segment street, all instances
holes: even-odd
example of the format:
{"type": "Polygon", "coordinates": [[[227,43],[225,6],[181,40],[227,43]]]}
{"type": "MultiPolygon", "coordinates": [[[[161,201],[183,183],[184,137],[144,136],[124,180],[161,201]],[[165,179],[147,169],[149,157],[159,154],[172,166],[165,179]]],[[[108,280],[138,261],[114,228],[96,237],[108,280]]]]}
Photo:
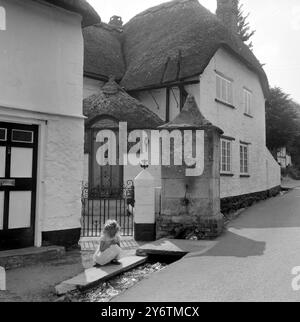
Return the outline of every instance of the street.
{"type": "Polygon", "coordinates": [[[300,291],[294,291],[291,284],[297,275],[292,275],[292,269],[300,265],[300,188],[296,188],[288,193],[259,203],[250,208],[228,226],[228,230],[216,242],[212,242],[211,248],[203,253],[195,253],[187,255],[184,259],[153,275],[114,300],[116,301],[159,301],[174,301],[178,302],[197,301],[300,301],[300,291]]]}

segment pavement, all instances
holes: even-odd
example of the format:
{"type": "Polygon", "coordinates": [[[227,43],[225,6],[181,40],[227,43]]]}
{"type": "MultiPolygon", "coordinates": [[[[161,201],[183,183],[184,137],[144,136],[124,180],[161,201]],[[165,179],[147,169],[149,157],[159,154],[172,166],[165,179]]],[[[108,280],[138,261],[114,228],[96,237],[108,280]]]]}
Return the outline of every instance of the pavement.
{"type": "Polygon", "coordinates": [[[182,302],[207,301],[223,302],[260,301],[266,302],[273,301],[300,301],[300,291],[293,290],[292,283],[297,284],[296,275],[292,274],[293,269],[300,266],[300,186],[300,182],[294,185],[295,189],[279,196],[259,203],[243,212],[240,217],[229,224],[226,232],[206,249],[186,255],[183,259],[152,275],[113,300],[117,302],[134,302],[147,301],[151,302],[172,301],[182,302]]]}
{"type": "Polygon", "coordinates": [[[285,177],[282,180],[282,184],[280,185],[284,188],[291,189],[295,188],[300,187],[300,182],[299,180],[295,180],[289,177],[285,177]]]}
{"type": "MultiPolygon", "coordinates": [[[[6,292],[0,291],[0,302],[51,302],[57,300],[55,286],[82,273],[93,266],[92,256],[98,244],[99,238],[86,238],[81,241],[82,251],[77,250],[68,252],[62,258],[56,259],[41,263],[35,263],[29,266],[14,269],[6,271],[7,288],[6,292]]],[[[123,252],[121,257],[126,257],[135,255],[136,249],[142,244],[137,244],[132,237],[126,237],[122,242],[123,252]]]]}
{"type": "Polygon", "coordinates": [[[10,270],[6,270],[7,292],[0,292],[0,302],[51,302],[57,299],[55,292],[55,285],[82,272],[86,269],[92,266],[92,256],[90,252],[71,251],[61,258],[42,263],[10,270]]]}

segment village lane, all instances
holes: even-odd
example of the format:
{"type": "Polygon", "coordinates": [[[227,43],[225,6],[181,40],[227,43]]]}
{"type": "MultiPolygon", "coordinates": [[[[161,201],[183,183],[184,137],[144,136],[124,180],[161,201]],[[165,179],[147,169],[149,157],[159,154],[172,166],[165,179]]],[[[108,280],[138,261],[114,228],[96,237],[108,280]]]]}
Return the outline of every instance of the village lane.
{"type": "Polygon", "coordinates": [[[296,269],[300,264],[300,187],[295,189],[283,195],[259,203],[250,208],[228,226],[228,230],[204,253],[196,253],[190,254],[180,261],[173,264],[164,270],[153,275],[115,299],[115,301],[158,301],[183,301],[300,301],[300,291],[293,290],[292,283],[297,287],[297,275],[292,274],[293,268],[295,274],[299,275],[300,269],[296,269]]]}

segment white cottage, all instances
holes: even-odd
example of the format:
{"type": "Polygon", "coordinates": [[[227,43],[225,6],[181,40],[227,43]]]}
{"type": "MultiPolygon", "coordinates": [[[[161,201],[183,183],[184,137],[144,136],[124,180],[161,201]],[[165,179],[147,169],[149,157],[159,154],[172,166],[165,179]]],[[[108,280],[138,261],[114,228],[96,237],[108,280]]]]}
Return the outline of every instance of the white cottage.
{"type": "Polygon", "coordinates": [[[101,20],[85,0],[70,1],[66,0],[45,1],[23,0],[0,0],[0,250],[14,248],[52,244],[70,246],[77,243],[80,236],[81,198],[81,185],[83,173],[83,138],[84,120],[82,112],[83,64],[83,46],[82,27],[97,23],[101,20]]]}
{"type": "MultiPolygon", "coordinates": [[[[165,122],[171,121],[181,112],[188,94],[193,95],[200,110],[204,117],[224,132],[221,142],[221,187],[222,211],[226,211],[234,204],[238,207],[257,198],[264,198],[268,195],[278,193],[280,184],[280,168],[266,147],[265,105],[269,92],[267,76],[255,55],[240,39],[237,34],[237,0],[219,0],[216,16],[206,9],[196,0],[174,0],[149,9],[139,14],[122,27],[119,18],[113,17],[109,25],[101,24],[84,29],[85,49],[85,65],[84,96],[87,97],[98,92],[100,87],[110,74],[114,74],[124,89],[149,109],[156,114],[165,122]]],[[[125,172],[124,180],[133,179],[140,169],[125,172]]]]}

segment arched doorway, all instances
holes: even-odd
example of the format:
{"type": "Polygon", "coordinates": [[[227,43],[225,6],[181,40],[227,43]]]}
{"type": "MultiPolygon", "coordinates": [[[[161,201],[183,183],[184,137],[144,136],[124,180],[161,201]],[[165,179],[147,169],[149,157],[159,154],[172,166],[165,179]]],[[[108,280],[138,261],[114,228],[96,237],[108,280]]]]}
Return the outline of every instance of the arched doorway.
{"type": "MultiPolygon", "coordinates": [[[[111,130],[114,134],[117,139],[118,137],[118,121],[110,116],[101,116],[90,121],[87,127],[86,131],[88,131],[89,141],[90,147],[89,170],[89,189],[98,196],[109,198],[113,198],[118,197],[122,195],[123,185],[124,180],[123,177],[123,173],[124,173],[122,165],[100,165],[97,161],[96,155],[98,150],[104,143],[97,142],[97,136],[100,131],[105,130],[111,130]]],[[[118,140],[116,140],[117,147],[116,145],[117,160],[119,159],[118,150],[119,152],[118,144],[118,140]]]]}

